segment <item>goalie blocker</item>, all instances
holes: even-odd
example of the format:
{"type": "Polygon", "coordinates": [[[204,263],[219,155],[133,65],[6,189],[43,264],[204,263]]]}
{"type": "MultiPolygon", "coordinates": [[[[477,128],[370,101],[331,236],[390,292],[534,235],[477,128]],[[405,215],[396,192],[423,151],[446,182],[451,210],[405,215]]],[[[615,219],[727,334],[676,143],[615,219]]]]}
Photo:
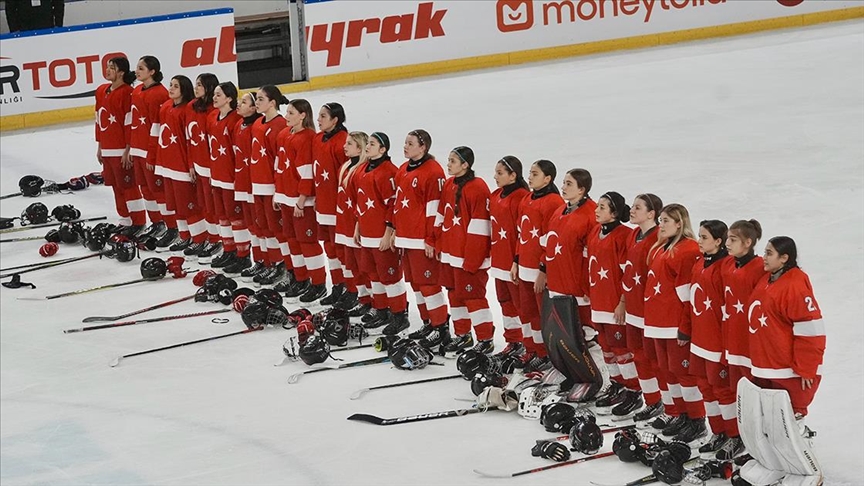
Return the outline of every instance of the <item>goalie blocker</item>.
{"type": "Polygon", "coordinates": [[[795,417],[791,402],[787,391],[760,388],[744,377],[739,383],[737,390],[737,420],[742,440],[753,459],[746,463],[739,472],[741,478],[753,485],[781,484],[785,486],[818,486],[822,484],[823,473],[807,439],[803,436],[795,417]]]}

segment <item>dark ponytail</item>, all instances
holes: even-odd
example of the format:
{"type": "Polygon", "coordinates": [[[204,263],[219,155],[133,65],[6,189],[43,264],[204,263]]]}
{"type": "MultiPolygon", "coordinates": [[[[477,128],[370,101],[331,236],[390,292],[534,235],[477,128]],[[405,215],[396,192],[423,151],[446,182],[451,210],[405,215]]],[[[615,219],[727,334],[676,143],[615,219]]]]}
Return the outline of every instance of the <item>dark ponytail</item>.
{"type": "Polygon", "coordinates": [[[279,109],[281,105],[287,104],[291,101],[282,94],[278,87],[274,85],[266,85],[261,87],[259,91],[263,92],[267,97],[270,100],[275,102],[277,110],[279,109]]]}
{"type": "Polygon", "coordinates": [[[457,186],[455,201],[454,213],[458,216],[459,214],[459,204],[461,200],[462,192],[464,186],[476,177],[473,168],[475,158],[473,150],[466,146],[460,146],[453,149],[452,152],[464,163],[469,165],[467,172],[462,176],[454,178],[454,181],[457,186]]]}
{"type": "Polygon", "coordinates": [[[107,62],[114,65],[117,70],[123,72],[123,83],[131,85],[135,81],[136,77],[134,72],[130,70],[130,64],[128,58],[121,56],[116,57],[112,58],[107,62]]]}
{"type": "Polygon", "coordinates": [[[219,84],[218,86],[222,91],[225,96],[231,99],[230,106],[232,110],[237,108],[238,104],[238,91],[236,87],[233,82],[228,81],[219,84]]]}
{"type": "Polygon", "coordinates": [[[560,192],[557,186],[554,182],[554,180],[557,175],[557,169],[552,161],[544,159],[538,160],[533,164],[537,166],[545,176],[549,176],[551,179],[548,185],[549,187],[549,191],[560,195],[560,192]]]}
{"type": "Polygon", "coordinates": [[[791,237],[785,236],[775,236],[768,241],[774,248],[779,255],[787,255],[789,260],[783,265],[783,270],[789,270],[793,268],[797,268],[799,266],[797,262],[797,247],[795,242],[791,237]]]}
{"type": "Polygon", "coordinates": [[[161,70],[161,65],[158,59],[154,56],[146,55],[140,58],[140,59],[145,65],[149,70],[155,71],[152,77],[156,83],[161,83],[164,78],[164,76],[161,70]]]}
{"type": "Polygon", "coordinates": [[[512,155],[508,155],[501,158],[498,163],[503,165],[508,174],[516,174],[516,179],[515,183],[519,188],[529,189],[529,187],[523,176],[523,165],[520,159],[512,155]]]}

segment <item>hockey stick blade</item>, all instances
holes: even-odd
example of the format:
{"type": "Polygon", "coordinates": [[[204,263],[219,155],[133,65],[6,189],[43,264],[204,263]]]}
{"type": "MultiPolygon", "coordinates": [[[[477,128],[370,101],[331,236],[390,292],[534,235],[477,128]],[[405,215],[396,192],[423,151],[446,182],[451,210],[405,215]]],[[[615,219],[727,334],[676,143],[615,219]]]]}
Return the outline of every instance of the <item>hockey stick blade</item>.
{"type": "Polygon", "coordinates": [[[484,409],[476,408],[470,408],[468,409],[459,409],[400,417],[387,419],[368,414],[354,414],[348,417],[347,420],[366,422],[371,424],[384,426],[417,422],[439,419],[455,417],[484,412],[484,409]]]}
{"type": "Polygon", "coordinates": [[[111,322],[161,308],[188,300],[193,299],[195,295],[193,293],[192,295],[155,305],[129,313],[117,316],[92,316],[83,318],[81,323],[100,322],[111,322]]]}
{"type": "Polygon", "coordinates": [[[389,362],[389,357],[385,356],[383,357],[379,357],[358,361],[331,365],[324,367],[308,370],[291,375],[288,379],[288,384],[294,384],[298,382],[302,376],[318,372],[356,367],[389,362]]]}
{"type": "Polygon", "coordinates": [[[614,455],[614,452],[610,451],[607,452],[558,463],[518,472],[512,473],[491,473],[476,469],[472,472],[484,477],[495,478],[510,478],[543,471],[569,465],[577,464],[614,455]]]}
{"type": "Polygon", "coordinates": [[[123,356],[121,355],[122,356],[118,356],[113,360],[109,363],[109,366],[113,368],[119,365],[121,360],[122,360],[123,356]]]}

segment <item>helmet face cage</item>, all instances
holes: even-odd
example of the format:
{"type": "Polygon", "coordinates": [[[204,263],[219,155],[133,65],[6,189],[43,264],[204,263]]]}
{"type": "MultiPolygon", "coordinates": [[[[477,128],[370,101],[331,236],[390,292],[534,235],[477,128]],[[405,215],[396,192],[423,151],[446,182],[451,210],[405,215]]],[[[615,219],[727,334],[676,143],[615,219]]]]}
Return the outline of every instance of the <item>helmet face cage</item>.
{"type": "Polygon", "coordinates": [[[282,326],[288,323],[288,315],[285,309],[281,307],[270,307],[266,317],[265,324],[268,326],[282,326]]]}
{"type": "Polygon", "coordinates": [[[572,421],[576,414],[573,407],[565,403],[558,402],[556,403],[548,404],[542,407],[540,421],[547,432],[562,432],[565,424],[572,421]]]}
{"type": "Polygon", "coordinates": [[[523,418],[534,420],[538,420],[542,412],[542,403],[544,399],[551,394],[554,387],[538,385],[523,390],[520,394],[518,412],[523,418]]]}
{"type": "Polygon", "coordinates": [[[357,339],[360,343],[365,338],[369,337],[369,332],[362,325],[351,323],[349,320],[348,327],[348,334],[350,339],[357,339]]]}
{"type": "Polygon", "coordinates": [[[48,222],[49,213],[47,208],[42,202],[36,202],[29,205],[21,214],[21,225],[24,226],[30,224],[42,224],[48,222]]]}
{"type": "Polygon", "coordinates": [[[306,343],[300,348],[299,353],[300,357],[306,365],[311,365],[323,362],[329,357],[330,351],[329,346],[325,340],[315,335],[309,337],[306,343]]]}
{"type": "Polygon", "coordinates": [[[457,360],[457,369],[462,375],[464,379],[471,380],[478,373],[486,371],[490,365],[489,358],[484,354],[473,350],[469,350],[462,353],[457,360]]]}
{"type": "Polygon", "coordinates": [[[415,342],[401,347],[395,348],[395,352],[391,356],[391,361],[397,368],[405,370],[412,370],[425,368],[432,359],[432,353],[415,342]]]}
{"type": "Polygon", "coordinates": [[[332,346],[337,346],[341,347],[347,345],[349,337],[349,325],[347,316],[332,316],[328,315],[319,331],[323,338],[332,346]]]}
{"type": "Polygon", "coordinates": [[[590,455],[597,453],[603,444],[603,434],[599,427],[595,422],[581,418],[577,418],[576,422],[570,430],[570,439],[572,447],[583,454],[590,455]]]}

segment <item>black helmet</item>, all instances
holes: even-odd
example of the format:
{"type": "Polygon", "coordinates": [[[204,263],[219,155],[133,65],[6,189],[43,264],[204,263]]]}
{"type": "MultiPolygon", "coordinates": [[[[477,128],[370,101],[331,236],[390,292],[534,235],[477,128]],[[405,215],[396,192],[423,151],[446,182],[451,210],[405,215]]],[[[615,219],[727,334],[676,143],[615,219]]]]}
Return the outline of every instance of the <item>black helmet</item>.
{"type": "Polygon", "coordinates": [[[586,417],[577,417],[575,423],[570,430],[569,435],[572,448],[581,453],[588,455],[593,455],[603,446],[603,434],[596,422],[586,417]]]}
{"type": "Polygon", "coordinates": [[[56,207],[51,211],[51,215],[58,221],[66,222],[74,220],[79,219],[81,215],[80,211],[71,205],[61,205],[56,207]]]}
{"type": "MultiPolygon", "coordinates": [[[[207,289],[203,288],[204,287],[199,287],[196,291],[194,298],[194,302],[210,302],[210,294],[207,289]]],[[[244,320],[245,323],[245,317],[244,320]]]]}
{"type": "Polygon", "coordinates": [[[285,307],[281,306],[270,306],[270,308],[267,317],[266,324],[270,326],[282,326],[283,328],[288,321],[288,312],[285,307]]]}
{"type": "Polygon", "coordinates": [[[79,230],[81,230],[81,227],[69,222],[63,222],[58,229],[60,240],[64,243],[72,244],[78,242],[81,235],[80,236],[79,230]]]}
{"type": "MultiPolygon", "coordinates": [[[[266,324],[270,308],[265,302],[257,301],[254,302],[250,301],[243,310],[241,314],[241,317],[245,325],[250,329],[258,329],[263,328],[266,324]]],[[[203,286],[199,291],[203,290],[203,286]]]]}
{"type": "Polygon", "coordinates": [[[576,415],[576,411],[573,406],[563,402],[556,402],[548,404],[542,406],[541,411],[540,421],[547,432],[558,432],[569,431],[574,423],[574,419],[576,415]]]}
{"type": "Polygon", "coordinates": [[[674,442],[666,445],[657,455],[652,462],[652,473],[661,481],[667,484],[678,484],[684,479],[684,463],[690,459],[691,450],[688,445],[678,442],[674,442]]]}
{"type": "Polygon", "coordinates": [[[399,337],[396,337],[396,339],[390,342],[387,348],[388,357],[389,357],[391,361],[394,361],[394,354],[398,348],[408,346],[414,343],[411,339],[399,337]]]}
{"type": "MultiPolygon", "coordinates": [[[[432,359],[432,354],[429,350],[410,340],[404,340],[409,342],[399,346],[394,345],[388,353],[392,364],[399,369],[408,370],[421,369],[427,366],[432,359]]],[[[398,340],[397,342],[393,344],[398,344],[398,340]]]]}
{"type": "Polygon", "coordinates": [[[465,380],[472,380],[476,374],[487,371],[490,367],[490,361],[488,356],[481,352],[471,349],[462,353],[458,358],[456,363],[457,369],[462,375],[465,380]]]}
{"type": "Polygon", "coordinates": [[[254,301],[266,303],[269,306],[281,306],[283,302],[283,298],[280,293],[272,289],[260,289],[250,298],[249,302],[250,304],[254,301]]]}
{"type": "Polygon", "coordinates": [[[142,261],[140,267],[140,271],[143,278],[148,279],[162,279],[167,273],[167,265],[165,261],[157,257],[151,257],[142,261]]]}
{"type": "Polygon", "coordinates": [[[110,237],[106,226],[100,224],[88,229],[85,231],[84,238],[84,245],[90,250],[95,252],[102,251],[110,237]]]}
{"type": "Polygon", "coordinates": [[[304,344],[300,347],[299,352],[300,357],[305,364],[310,365],[324,362],[329,357],[330,353],[329,345],[325,340],[318,336],[313,335],[308,338],[304,344]]]}
{"type": "MultiPolygon", "coordinates": [[[[332,346],[347,346],[349,337],[349,317],[344,310],[334,309],[328,312],[320,328],[318,326],[319,334],[332,346]]],[[[313,318],[313,325],[315,323],[313,318]]]]}
{"type": "Polygon", "coordinates": [[[110,258],[114,258],[121,262],[127,262],[133,260],[137,255],[137,247],[129,238],[121,235],[115,235],[107,242],[108,248],[105,255],[110,258]]]}
{"type": "Polygon", "coordinates": [[[503,374],[490,372],[483,373],[477,373],[472,380],[471,385],[471,389],[475,396],[479,396],[487,387],[492,386],[503,388],[507,385],[508,379],[503,374]]]}
{"type": "Polygon", "coordinates": [[[19,189],[23,196],[28,197],[36,197],[40,195],[44,181],[41,177],[33,175],[26,175],[19,180],[19,189]]]}
{"type": "Polygon", "coordinates": [[[634,428],[628,428],[616,433],[613,443],[612,449],[614,453],[620,461],[630,463],[637,462],[643,454],[644,450],[642,446],[641,441],[634,428]]]}
{"type": "Polygon", "coordinates": [[[49,216],[47,207],[42,202],[36,202],[29,205],[21,214],[21,222],[22,226],[32,224],[43,224],[48,222],[49,216]]]}
{"type": "Polygon", "coordinates": [[[46,233],[45,238],[46,241],[56,243],[60,243],[61,241],[60,235],[58,230],[56,229],[51,229],[46,233]]]}

